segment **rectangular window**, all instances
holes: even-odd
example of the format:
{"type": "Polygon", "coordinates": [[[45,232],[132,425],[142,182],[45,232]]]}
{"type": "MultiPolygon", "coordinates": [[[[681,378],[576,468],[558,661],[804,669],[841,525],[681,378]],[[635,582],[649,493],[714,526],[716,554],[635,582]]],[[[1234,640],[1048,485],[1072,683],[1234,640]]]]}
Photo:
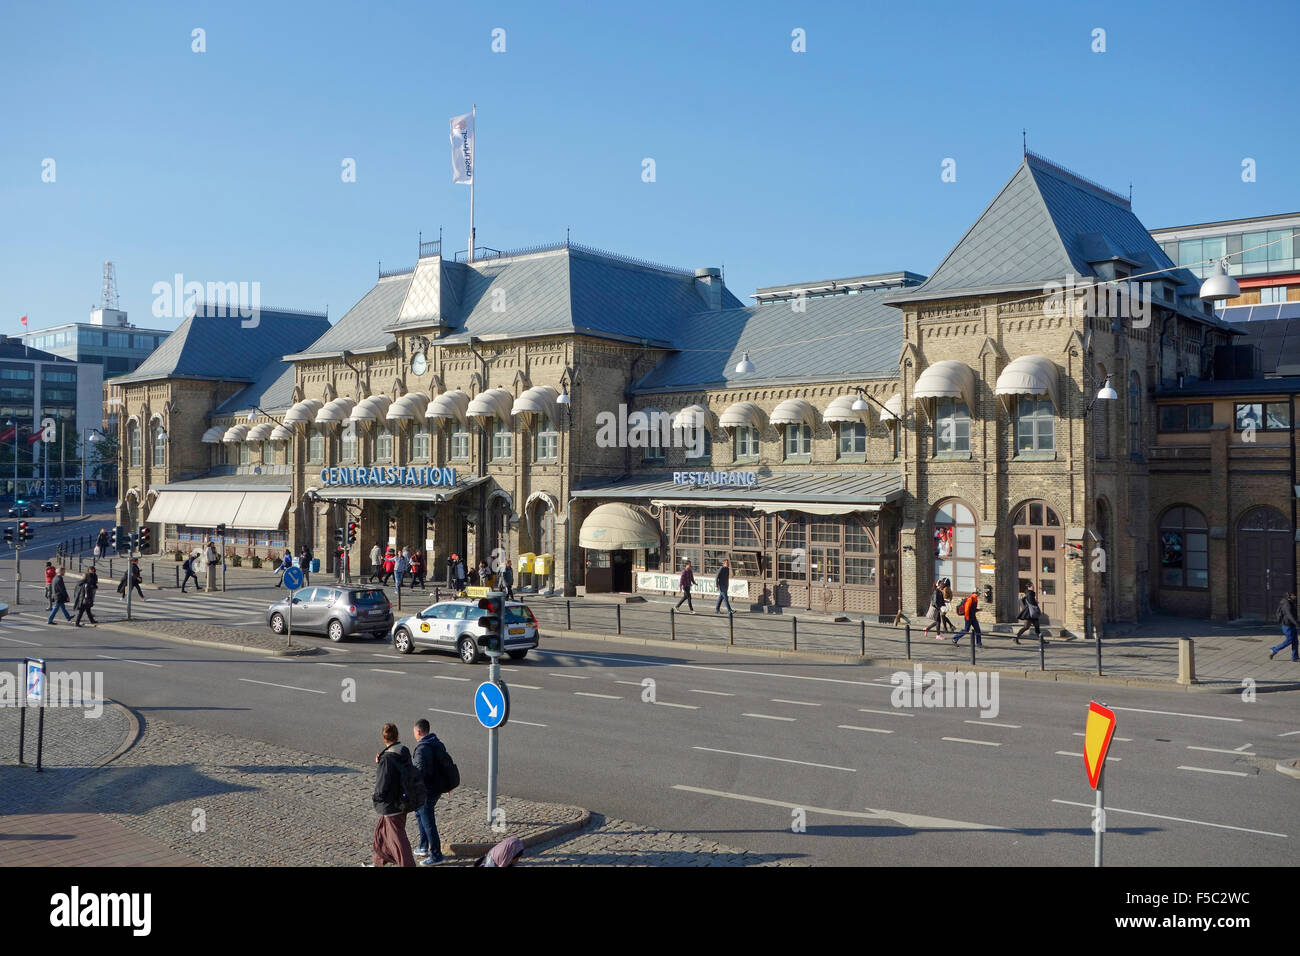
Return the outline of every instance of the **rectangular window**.
{"type": "Polygon", "coordinates": [[[845,585],[874,586],[877,584],[875,558],[851,557],[845,557],[845,585]]]}
{"type": "Polygon", "coordinates": [[[734,518],[733,539],[735,547],[747,547],[756,548],[760,546],[759,538],[752,527],[748,518],[738,515],[734,518]]]}
{"type": "Polygon", "coordinates": [[[249,465],[251,462],[251,444],[248,442],[239,442],[239,465],[249,465]]]}
{"type": "Polygon", "coordinates": [[[1208,403],[1187,405],[1187,431],[1205,431],[1210,430],[1213,424],[1213,406],[1208,403]]]}
{"type": "Polygon", "coordinates": [[[346,462],[352,462],[356,460],[357,456],[357,441],[355,436],[355,432],[351,429],[346,429],[343,434],[340,440],[340,460],[346,462]]]}
{"type": "Polygon", "coordinates": [[[1179,405],[1166,405],[1160,407],[1158,423],[1160,432],[1182,432],[1186,430],[1186,412],[1187,406],[1179,405]]]}
{"type": "Polygon", "coordinates": [[[743,426],[736,429],[735,436],[735,455],[736,459],[754,458],[758,456],[759,450],[758,432],[754,427],[743,426]]]}
{"type": "Polygon", "coordinates": [[[852,423],[840,423],[838,452],[840,457],[865,455],[867,432],[865,423],[860,422],[852,423]]]}
{"type": "Polygon", "coordinates": [[[1038,397],[1021,397],[1019,401],[1017,421],[1017,452],[1030,451],[1054,451],[1054,412],[1051,400],[1045,396],[1038,397]]]}
{"type": "Polygon", "coordinates": [[[430,435],[427,429],[421,428],[412,433],[411,456],[413,460],[424,461],[429,459],[430,451],[430,435]]]}
{"type": "Polygon", "coordinates": [[[1283,303],[1287,301],[1287,286],[1275,286],[1273,287],[1265,287],[1260,289],[1260,304],[1272,304],[1283,303]]]}
{"type": "Polygon", "coordinates": [[[704,545],[730,545],[730,515],[724,511],[711,510],[704,515],[704,545]]]}
{"type": "Polygon", "coordinates": [[[470,437],[467,431],[462,430],[451,433],[449,441],[449,458],[453,460],[468,460],[470,448],[470,437]]]}
{"type": "Polygon", "coordinates": [[[381,461],[391,461],[393,456],[393,437],[391,432],[385,429],[377,433],[375,442],[376,460],[381,461]]]}
{"type": "Polygon", "coordinates": [[[317,432],[313,432],[310,436],[308,442],[308,460],[312,462],[318,462],[322,461],[324,454],[324,436],[317,432]]]}
{"type": "Polygon", "coordinates": [[[970,452],[970,414],[965,402],[951,399],[937,399],[935,407],[934,438],[935,452],[970,452]]]}
{"type": "Polygon", "coordinates": [[[838,543],[840,539],[840,526],[837,520],[815,519],[811,522],[810,531],[810,540],[816,542],[831,542],[838,543]]]}
{"type": "Polygon", "coordinates": [[[1268,402],[1266,403],[1236,403],[1234,413],[1234,426],[1237,431],[1245,431],[1249,429],[1265,431],[1280,431],[1289,430],[1291,426],[1289,402],[1268,402]]]}
{"type": "Polygon", "coordinates": [[[553,423],[543,418],[539,420],[538,427],[535,435],[534,454],[535,460],[542,461],[556,460],[558,456],[558,431],[553,423]]]}
{"type": "Polygon", "coordinates": [[[496,419],[492,435],[492,460],[507,460],[513,458],[513,435],[508,422],[496,419]]]}
{"type": "Polygon", "coordinates": [[[700,519],[699,515],[690,515],[681,519],[678,528],[678,533],[677,538],[678,542],[698,543],[700,540],[700,519]]]}
{"type": "Polygon", "coordinates": [[[786,458],[811,456],[811,427],[805,424],[786,426],[785,435],[786,458]]]}

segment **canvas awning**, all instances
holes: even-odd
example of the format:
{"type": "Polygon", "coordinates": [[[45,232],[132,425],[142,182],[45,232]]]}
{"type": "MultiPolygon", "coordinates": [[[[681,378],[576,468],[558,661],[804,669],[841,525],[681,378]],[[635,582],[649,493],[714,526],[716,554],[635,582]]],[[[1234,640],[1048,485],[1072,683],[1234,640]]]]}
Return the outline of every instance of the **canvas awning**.
{"type": "Polygon", "coordinates": [[[162,523],[200,527],[213,527],[223,524],[233,528],[270,530],[280,527],[290,498],[290,492],[285,490],[246,491],[215,490],[161,490],[146,518],[149,523],[162,523]]]}
{"type": "Polygon", "coordinates": [[[294,404],[284,416],[283,424],[287,425],[308,424],[312,422],[322,407],[322,402],[315,399],[305,399],[294,404]]]}
{"type": "Polygon", "coordinates": [[[318,411],[314,419],[315,424],[331,426],[339,424],[349,416],[356,403],[354,399],[347,397],[340,397],[326,404],[318,411]]]}
{"type": "Polygon", "coordinates": [[[206,430],[201,437],[201,442],[206,443],[221,443],[226,430],[219,426],[215,426],[206,430]]]}
{"type": "Polygon", "coordinates": [[[817,515],[840,515],[858,512],[875,512],[880,510],[880,505],[849,502],[841,503],[815,503],[780,501],[752,501],[701,498],[697,499],[651,499],[651,505],[673,509],[686,507],[693,508],[734,509],[751,510],[764,514],[784,512],[796,512],[817,515]]]}
{"type": "Polygon", "coordinates": [[[975,373],[969,366],[962,362],[954,360],[946,360],[932,364],[921,373],[914,386],[914,396],[916,400],[947,398],[963,400],[971,414],[975,414],[975,373]]]}
{"type": "Polygon", "coordinates": [[[184,522],[195,496],[195,492],[170,492],[164,491],[159,493],[147,517],[147,521],[151,523],[163,522],[177,524],[184,522]]]}
{"type": "Polygon", "coordinates": [[[424,417],[429,403],[429,397],[423,392],[410,392],[394,401],[387,411],[386,418],[391,421],[406,421],[424,417]]]}
{"type": "Polygon", "coordinates": [[[753,402],[739,402],[731,405],[721,415],[719,421],[720,426],[724,428],[751,427],[762,431],[763,413],[761,408],[753,402]]]}
{"type": "Polygon", "coordinates": [[[447,420],[454,420],[460,423],[465,423],[468,406],[470,401],[468,394],[458,389],[441,394],[431,401],[426,412],[426,418],[434,421],[447,420]]]}
{"type": "Polygon", "coordinates": [[[699,427],[709,428],[713,417],[707,407],[701,404],[693,404],[682,409],[675,413],[671,423],[673,429],[693,429],[699,427]]]}
{"type": "Polygon", "coordinates": [[[269,436],[269,441],[291,441],[295,436],[295,432],[292,427],[281,424],[275,427],[271,432],[269,436]]]}
{"type": "Polygon", "coordinates": [[[584,519],[579,535],[579,545],[584,548],[600,550],[628,550],[658,548],[661,543],[661,533],[656,521],[642,508],[618,502],[599,505],[584,519]]]}
{"type": "Polygon", "coordinates": [[[816,410],[809,402],[801,398],[792,398],[782,402],[774,409],[770,418],[771,423],[775,426],[798,425],[803,424],[814,425],[816,420],[816,410]]]}
{"type": "Polygon", "coordinates": [[[486,418],[495,418],[505,421],[509,421],[511,417],[511,412],[514,402],[514,397],[509,390],[502,388],[493,388],[480,393],[469,403],[466,413],[467,417],[486,418]]]}
{"type": "Polygon", "coordinates": [[[226,430],[221,440],[225,443],[237,443],[245,440],[249,427],[244,424],[240,424],[231,427],[226,430]]]}
{"type": "Polygon", "coordinates": [[[1007,365],[998,378],[995,387],[995,394],[1001,396],[1031,395],[1036,396],[1047,395],[1059,411],[1060,405],[1057,392],[1058,368],[1048,357],[1040,355],[1030,355],[1017,358],[1007,365]]]}
{"type": "Polygon", "coordinates": [[[903,401],[901,393],[896,393],[884,403],[884,407],[881,413],[882,420],[887,421],[892,420],[897,421],[901,421],[903,417],[903,401]]]}
{"type": "Polygon", "coordinates": [[[853,411],[852,406],[857,399],[857,395],[841,395],[832,400],[823,414],[823,420],[828,423],[869,423],[869,408],[861,411],[853,411]]]}
{"type": "Polygon", "coordinates": [[[273,421],[269,423],[261,423],[251,427],[248,431],[245,440],[251,442],[259,442],[266,441],[277,426],[273,421]]]}
{"type": "Polygon", "coordinates": [[[185,517],[175,523],[201,527],[214,527],[220,524],[232,525],[244,497],[244,492],[199,491],[193,493],[194,497],[185,517]]]}
{"type": "Polygon", "coordinates": [[[246,492],[234,518],[230,523],[234,528],[273,530],[279,527],[284,516],[290,497],[290,492],[264,491],[266,492],[246,492]]]}
{"type": "Polygon", "coordinates": [[[385,395],[372,395],[355,405],[347,419],[352,422],[371,422],[380,420],[384,418],[392,401],[385,395]]]}
{"type": "Polygon", "coordinates": [[[511,414],[516,415],[528,413],[538,414],[554,423],[557,417],[557,408],[556,401],[559,396],[559,392],[555,387],[547,385],[533,387],[527,390],[513,402],[511,414]]]}

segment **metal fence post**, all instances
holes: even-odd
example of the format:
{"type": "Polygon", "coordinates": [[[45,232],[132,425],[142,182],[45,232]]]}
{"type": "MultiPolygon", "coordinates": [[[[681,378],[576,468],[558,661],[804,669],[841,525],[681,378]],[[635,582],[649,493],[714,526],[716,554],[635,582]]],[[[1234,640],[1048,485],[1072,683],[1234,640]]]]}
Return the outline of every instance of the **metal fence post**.
{"type": "Polygon", "coordinates": [[[616,632],[619,636],[622,634],[621,625],[621,604],[615,604],[616,614],[616,632]]]}
{"type": "Polygon", "coordinates": [[[440,587],[435,585],[434,594],[435,600],[435,604],[440,602],[440,587]]]}
{"type": "Polygon", "coordinates": [[[729,645],[734,645],[734,612],[729,611],[728,624],[729,622],[729,645]]]}
{"type": "Polygon", "coordinates": [[[904,632],[905,630],[905,645],[906,659],[911,660],[910,627],[910,623],[905,623],[904,632]]]}
{"type": "Polygon", "coordinates": [[[1102,654],[1101,635],[1099,630],[1094,631],[1090,614],[1085,616],[1085,639],[1091,637],[1095,639],[1097,670],[1097,675],[1102,677],[1102,654]]]}
{"type": "Polygon", "coordinates": [[[151,585],[156,584],[155,573],[156,565],[151,561],[150,568],[151,585]]]}
{"type": "Polygon", "coordinates": [[[572,630],[571,617],[571,602],[566,599],[566,630],[572,630]]]}
{"type": "Polygon", "coordinates": [[[976,662],[976,634],[972,629],[969,635],[971,662],[972,666],[975,666],[976,662]]]}
{"type": "Polygon", "coordinates": [[[670,608],[670,641],[675,641],[675,608],[670,608]]]}
{"type": "Polygon", "coordinates": [[[1045,671],[1045,640],[1040,629],[1038,634],[1039,640],[1040,671],[1045,671]]]}
{"type": "Polygon", "coordinates": [[[865,657],[865,619],[860,620],[860,656],[865,657]]]}
{"type": "Polygon", "coordinates": [[[797,616],[792,618],[792,650],[797,651],[797,616]]]}
{"type": "Polygon", "coordinates": [[[180,565],[177,565],[175,569],[176,587],[179,588],[180,584],[180,565]]]}

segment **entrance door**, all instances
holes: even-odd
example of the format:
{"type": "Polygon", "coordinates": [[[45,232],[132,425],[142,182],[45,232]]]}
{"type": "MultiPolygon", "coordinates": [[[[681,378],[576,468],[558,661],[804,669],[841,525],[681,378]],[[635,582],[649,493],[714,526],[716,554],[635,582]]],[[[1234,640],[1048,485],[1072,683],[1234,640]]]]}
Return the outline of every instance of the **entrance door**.
{"type": "Polygon", "coordinates": [[[1238,595],[1238,616],[1244,618],[1269,620],[1280,601],[1291,588],[1294,572],[1294,548],[1292,530],[1286,518],[1273,508],[1261,507],[1250,511],[1239,521],[1237,549],[1238,595]]]}
{"type": "Polygon", "coordinates": [[[613,592],[631,592],[633,577],[633,552],[629,550],[616,550],[611,553],[611,568],[612,588],[613,592]]]}
{"type": "Polygon", "coordinates": [[[1016,559],[1018,596],[1024,593],[1026,583],[1034,585],[1043,617],[1041,624],[1060,624],[1064,619],[1065,604],[1063,562],[1064,531],[1058,514],[1043,501],[1028,502],[1016,513],[1013,525],[1016,559]]]}

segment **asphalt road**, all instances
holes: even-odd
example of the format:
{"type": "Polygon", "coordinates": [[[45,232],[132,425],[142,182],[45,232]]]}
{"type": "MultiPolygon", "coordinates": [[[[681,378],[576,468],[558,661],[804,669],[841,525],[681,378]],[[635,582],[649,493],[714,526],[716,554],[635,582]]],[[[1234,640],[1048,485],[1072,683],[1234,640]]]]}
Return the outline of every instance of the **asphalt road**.
{"type": "MultiPolygon", "coordinates": [[[[1107,865],[1293,865],[1296,860],[1294,810],[1299,782],[1272,769],[1274,760],[1300,752],[1300,699],[1291,694],[1264,694],[1251,704],[1236,696],[1011,680],[999,681],[996,716],[981,718],[978,708],[895,708],[889,671],[879,668],[696,653],[684,656],[593,641],[546,640],[544,650],[502,668],[512,695],[512,720],[501,733],[502,793],[578,804],[609,815],[771,853],[786,853],[824,864],[1091,865],[1093,800],[1081,758],[1084,713],[1094,693],[1118,711],[1119,722],[1105,781],[1107,865]]],[[[0,622],[0,652],[9,668],[25,654],[42,655],[53,668],[104,671],[106,695],[204,732],[230,732],[353,762],[370,760],[380,724],[393,719],[404,729],[428,715],[469,781],[485,784],[487,735],[472,715],[473,690],[488,670],[430,651],[403,657],[379,641],[334,645],[318,637],[324,656],[275,660],[24,618],[0,622]],[[356,702],[344,702],[344,679],[356,681],[356,702]]],[[[185,614],[201,614],[226,598],[186,606],[185,614]]],[[[232,602],[227,615],[244,619],[256,612],[232,602]]]]}

